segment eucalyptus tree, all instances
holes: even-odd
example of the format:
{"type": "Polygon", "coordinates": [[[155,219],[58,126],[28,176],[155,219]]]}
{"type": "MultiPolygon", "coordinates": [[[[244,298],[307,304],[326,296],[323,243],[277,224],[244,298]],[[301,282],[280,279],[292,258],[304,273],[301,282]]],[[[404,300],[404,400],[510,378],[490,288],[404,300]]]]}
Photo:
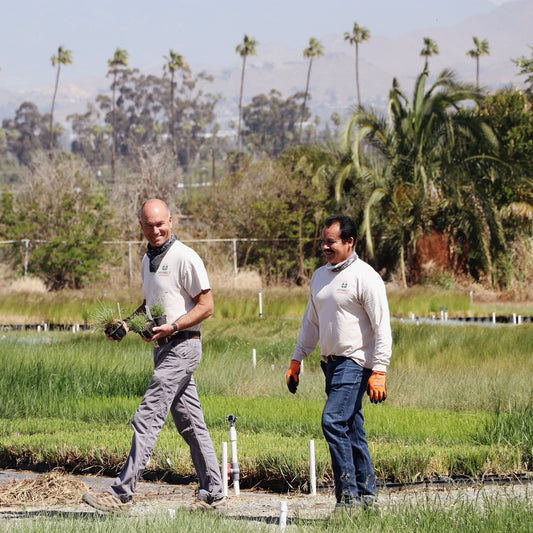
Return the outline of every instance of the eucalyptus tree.
{"type": "Polygon", "coordinates": [[[53,55],[51,58],[52,67],[57,67],[54,91],[51,108],[49,130],[50,134],[49,153],[50,160],[53,160],[54,152],[54,144],[55,138],[53,128],[53,121],[55,104],[59,82],[60,72],[62,65],[66,66],[73,63],[72,52],[62,46],[58,47],[57,55],[53,55]]]}
{"type": "Polygon", "coordinates": [[[7,118],[2,121],[2,129],[6,134],[7,152],[17,159],[20,165],[30,166],[33,158],[36,152],[47,150],[49,138],[49,119],[48,115],[42,115],[35,104],[31,102],[23,102],[16,111],[14,118],[7,118]]]}
{"type": "Polygon", "coordinates": [[[181,54],[175,52],[171,49],[169,52],[169,56],[164,56],[165,61],[164,70],[170,72],[170,125],[169,130],[172,141],[172,147],[176,158],[177,156],[177,151],[175,131],[175,91],[176,87],[175,76],[180,70],[185,71],[190,71],[190,69],[184,58],[181,54]]]}
{"type": "MultiPolygon", "coordinates": [[[[371,256],[375,255],[373,233],[377,207],[381,209],[382,216],[379,221],[385,229],[385,238],[393,247],[395,242],[403,285],[407,285],[407,265],[412,259],[418,242],[424,233],[430,230],[442,201],[449,169],[454,167],[459,172],[462,160],[454,157],[460,146],[463,151],[473,139],[490,152],[496,142],[480,116],[460,113],[461,105],[481,100],[481,94],[473,85],[459,82],[451,70],[443,70],[431,86],[426,88],[429,73],[425,70],[417,77],[412,100],[407,97],[395,79],[389,95],[388,116],[379,116],[371,110],[361,109],[352,116],[346,131],[345,142],[352,155],[350,163],[339,173],[336,184],[336,198],[342,197],[346,181],[352,179],[364,182],[367,186],[363,226],[367,249],[371,256]]],[[[467,157],[462,150],[461,157],[467,157]]]]}
{"type": "Polygon", "coordinates": [[[475,48],[468,51],[467,54],[470,57],[474,58],[476,61],[476,86],[479,87],[479,62],[480,56],[486,55],[490,55],[490,45],[487,39],[480,40],[478,37],[474,36],[473,40],[475,48]]]}
{"type": "Polygon", "coordinates": [[[247,146],[259,154],[267,154],[272,157],[278,157],[291,145],[297,141],[297,131],[301,105],[304,95],[300,92],[284,100],[279,91],[272,89],[268,95],[262,94],[254,96],[251,102],[243,108],[243,119],[244,125],[242,134],[247,146]]]}
{"type": "Polygon", "coordinates": [[[101,175],[101,168],[110,159],[110,148],[105,131],[105,126],[102,124],[101,115],[93,102],[89,102],[85,112],[72,114],[67,116],[67,121],[71,123],[71,127],[74,134],[74,138],[71,144],[71,152],[83,158],[100,177],[101,175]]]}
{"type": "Polygon", "coordinates": [[[428,70],[428,66],[429,58],[440,53],[438,45],[435,41],[428,37],[423,37],[424,48],[421,50],[420,55],[425,58],[424,70],[428,70]]]}
{"type": "Polygon", "coordinates": [[[112,136],[111,165],[111,178],[113,182],[115,178],[116,156],[116,100],[117,78],[121,69],[129,67],[128,60],[129,53],[125,50],[120,48],[117,48],[112,58],[108,60],[108,66],[113,77],[112,88],[112,125],[113,129],[112,136]]]}
{"type": "Polygon", "coordinates": [[[246,60],[249,55],[257,55],[256,47],[260,44],[252,37],[245,34],[242,43],[238,44],[235,51],[242,57],[242,65],[240,89],[239,106],[239,112],[237,136],[238,136],[238,143],[237,153],[240,154],[241,146],[241,132],[242,110],[244,83],[246,60]]]}
{"type": "Polygon", "coordinates": [[[304,95],[304,100],[302,104],[300,125],[299,134],[299,142],[301,142],[303,125],[306,109],[306,105],[308,96],[312,64],[315,57],[320,57],[324,55],[324,48],[321,42],[316,39],[317,38],[312,37],[309,41],[309,46],[304,49],[303,54],[305,58],[309,59],[308,71],[307,72],[306,87],[304,95]]]}
{"type": "Polygon", "coordinates": [[[355,45],[355,76],[357,95],[357,100],[359,107],[361,104],[360,92],[359,75],[359,44],[370,39],[371,34],[369,30],[365,27],[359,26],[357,22],[354,22],[352,33],[346,31],[344,35],[344,40],[349,42],[351,44],[355,45]]]}

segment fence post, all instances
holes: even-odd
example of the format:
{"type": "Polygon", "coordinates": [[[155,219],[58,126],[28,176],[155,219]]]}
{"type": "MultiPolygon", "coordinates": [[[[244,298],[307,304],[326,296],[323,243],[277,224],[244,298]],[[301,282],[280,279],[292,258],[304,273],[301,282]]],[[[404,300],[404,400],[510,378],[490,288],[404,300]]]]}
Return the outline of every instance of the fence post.
{"type": "Polygon", "coordinates": [[[129,272],[130,288],[132,285],[133,279],[133,275],[132,256],[132,244],[131,242],[132,241],[128,242],[128,252],[129,258],[128,256],[129,262],[129,272]]]}
{"type": "Polygon", "coordinates": [[[28,269],[29,257],[29,239],[24,239],[23,241],[25,244],[25,248],[24,267],[24,280],[28,279],[27,278],[28,269]]]}
{"type": "Polygon", "coordinates": [[[238,274],[237,263],[237,242],[235,238],[233,240],[233,253],[234,271],[234,275],[236,278],[238,274]]]}

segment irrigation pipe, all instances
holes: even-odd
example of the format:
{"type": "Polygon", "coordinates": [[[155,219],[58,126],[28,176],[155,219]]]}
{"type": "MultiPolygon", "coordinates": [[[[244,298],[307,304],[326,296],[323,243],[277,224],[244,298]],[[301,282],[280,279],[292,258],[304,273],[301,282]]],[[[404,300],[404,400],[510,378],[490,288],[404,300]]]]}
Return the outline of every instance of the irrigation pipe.
{"type": "Polygon", "coordinates": [[[285,501],[281,501],[280,504],[279,526],[279,528],[280,532],[284,532],[286,528],[287,520],[288,509],[287,502],[285,501]]]}
{"type": "Polygon", "coordinates": [[[310,494],[315,497],[317,493],[316,490],[316,473],[315,450],[314,440],[310,440],[309,443],[310,465],[310,494]]]}
{"type": "Polygon", "coordinates": [[[227,417],[227,419],[230,423],[230,437],[232,458],[231,469],[230,471],[232,475],[234,491],[236,496],[240,494],[240,472],[238,463],[237,446],[237,435],[235,425],[237,418],[232,414],[227,417]]]}

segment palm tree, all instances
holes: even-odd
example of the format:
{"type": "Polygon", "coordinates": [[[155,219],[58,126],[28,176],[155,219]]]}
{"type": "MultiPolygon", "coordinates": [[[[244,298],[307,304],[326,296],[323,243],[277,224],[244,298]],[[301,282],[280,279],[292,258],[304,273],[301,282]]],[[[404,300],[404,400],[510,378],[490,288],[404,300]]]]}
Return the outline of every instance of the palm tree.
{"type": "Polygon", "coordinates": [[[237,130],[238,140],[238,146],[237,153],[239,158],[241,146],[241,130],[242,110],[242,106],[244,82],[246,59],[248,55],[257,55],[256,47],[260,44],[253,38],[245,34],[242,42],[236,48],[236,52],[243,58],[242,66],[240,90],[239,105],[238,132],[237,130]]]}
{"type": "Polygon", "coordinates": [[[170,49],[168,57],[164,56],[165,61],[164,70],[168,70],[170,74],[170,128],[169,128],[172,141],[174,156],[177,157],[177,151],[175,135],[175,114],[174,110],[175,106],[175,83],[174,79],[176,72],[180,70],[189,71],[189,67],[185,61],[184,57],[170,49]]]}
{"type": "MultiPolygon", "coordinates": [[[[497,141],[481,117],[473,113],[465,114],[460,111],[462,102],[479,101],[481,94],[474,85],[458,82],[452,71],[443,70],[434,83],[426,90],[428,73],[425,69],[418,77],[411,102],[403,92],[395,78],[389,97],[387,118],[378,116],[373,112],[361,109],[353,115],[345,134],[345,143],[352,155],[351,160],[338,175],[335,189],[337,199],[341,199],[346,179],[356,179],[367,184],[363,229],[369,254],[374,255],[372,232],[374,224],[373,214],[376,207],[380,207],[381,221],[387,228],[390,246],[396,247],[403,285],[407,286],[406,266],[413,254],[421,236],[431,228],[442,202],[443,191],[451,186],[446,181],[453,172],[463,168],[467,155],[462,150],[475,141],[489,150],[494,149],[497,141]]],[[[470,159],[477,161],[490,161],[488,157],[482,155],[470,159]]]]}
{"type": "Polygon", "coordinates": [[[311,70],[314,57],[319,57],[324,55],[324,49],[322,43],[315,38],[310,38],[308,47],[304,49],[303,53],[304,57],[309,59],[309,63],[307,75],[306,87],[304,95],[304,100],[302,106],[300,127],[299,136],[299,142],[301,142],[303,125],[305,111],[309,88],[311,70]]]}
{"type": "Polygon", "coordinates": [[[355,45],[355,78],[356,82],[357,98],[358,106],[362,105],[361,104],[360,94],[359,75],[359,71],[358,67],[359,61],[359,44],[370,39],[371,34],[367,28],[359,26],[355,21],[352,32],[353,33],[345,32],[344,36],[344,40],[350,43],[355,45]]]}
{"type": "Polygon", "coordinates": [[[424,47],[419,54],[425,58],[424,69],[425,71],[428,70],[428,65],[429,57],[436,55],[440,53],[437,43],[428,37],[423,37],[424,47]]]}
{"type": "Polygon", "coordinates": [[[73,63],[72,52],[66,49],[62,46],[58,46],[58,54],[51,57],[52,66],[57,68],[56,77],[50,116],[50,123],[49,127],[50,135],[49,154],[50,160],[53,160],[54,141],[53,124],[53,120],[55,104],[59,81],[61,65],[69,65],[73,63]]]}
{"type": "Polygon", "coordinates": [[[476,61],[476,86],[479,87],[479,60],[480,56],[485,55],[490,55],[490,47],[489,43],[487,39],[479,40],[479,38],[474,36],[473,41],[475,45],[475,48],[467,52],[467,56],[474,58],[476,61]]]}
{"type": "Polygon", "coordinates": [[[113,131],[112,140],[111,163],[111,174],[112,182],[114,182],[115,176],[116,148],[116,93],[117,77],[121,67],[128,68],[128,52],[123,49],[117,48],[112,59],[108,59],[108,66],[111,70],[113,75],[112,92],[112,125],[113,131]]]}

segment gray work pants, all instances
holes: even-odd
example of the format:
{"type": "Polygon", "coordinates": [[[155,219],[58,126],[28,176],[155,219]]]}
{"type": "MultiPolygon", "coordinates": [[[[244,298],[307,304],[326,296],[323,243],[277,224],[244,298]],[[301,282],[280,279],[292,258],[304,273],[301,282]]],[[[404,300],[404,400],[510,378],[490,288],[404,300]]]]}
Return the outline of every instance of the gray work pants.
{"type": "Polygon", "coordinates": [[[199,499],[209,502],[223,497],[223,488],[219,464],[205,420],[194,380],[193,373],[200,364],[202,353],[201,339],[187,339],[185,340],[173,340],[164,346],[154,349],[154,359],[155,369],[149,386],[132,422],[134,433],[130,454],[121,473],[109,490],[113,494],[125,502],[132,500],[136,485],[146,466],[155,446],[159,434],[170,412],[179,433],[189,445],[193,462],[199,481],[199,499]]]}

